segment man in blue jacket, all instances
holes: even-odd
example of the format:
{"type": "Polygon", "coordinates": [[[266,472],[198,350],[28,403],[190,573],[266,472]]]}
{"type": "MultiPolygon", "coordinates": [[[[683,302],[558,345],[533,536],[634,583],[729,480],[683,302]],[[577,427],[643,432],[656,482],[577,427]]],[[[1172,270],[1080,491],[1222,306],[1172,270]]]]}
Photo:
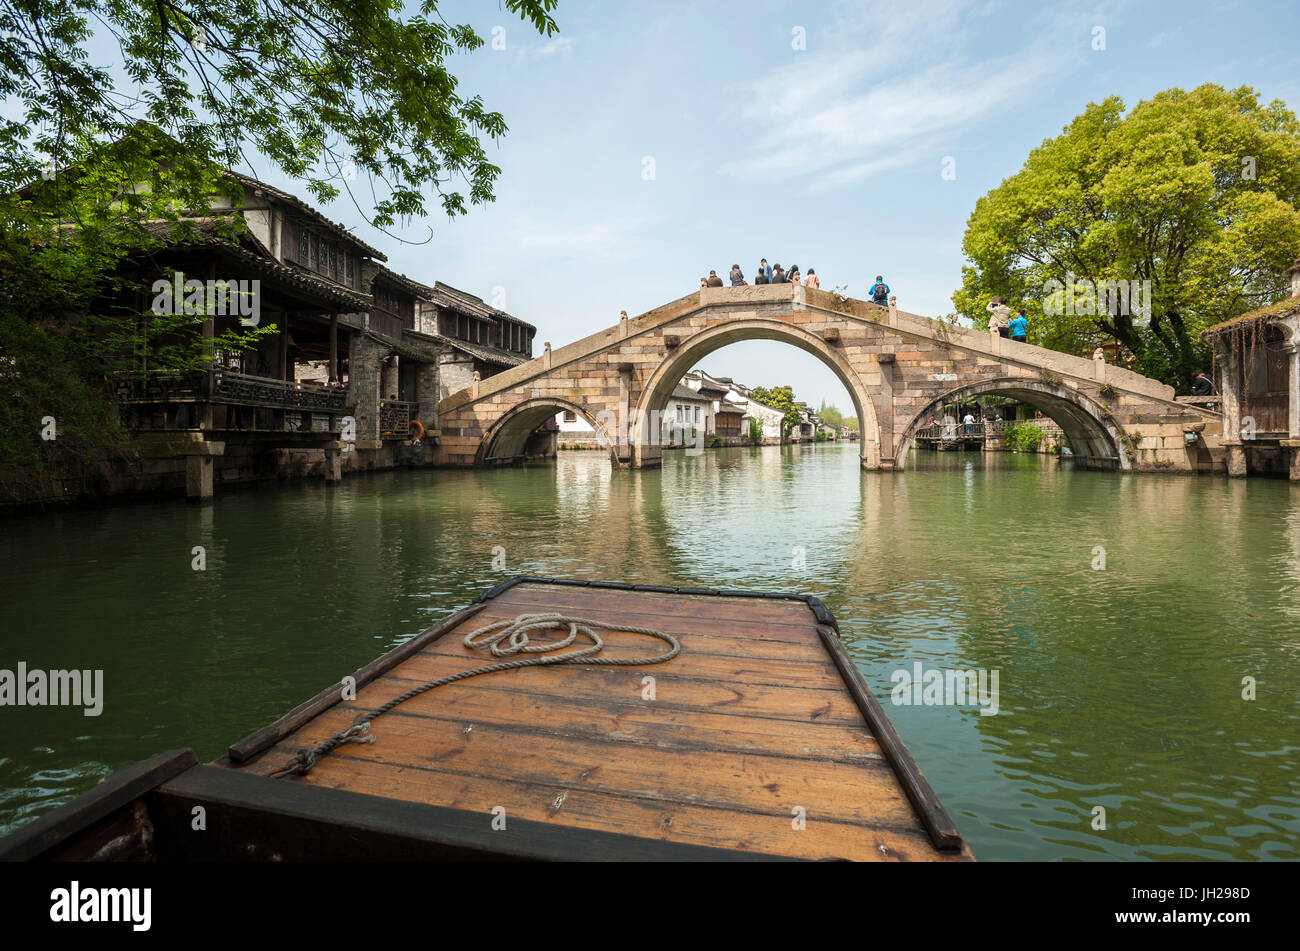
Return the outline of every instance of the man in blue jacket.
{"type": "Polygon", "coordinates": [[[887,306],[890,289],[887,284],[884,283],[881,275],[876,275],[876,282],[870,290],[872,302],[882,306],[887,306]]]}

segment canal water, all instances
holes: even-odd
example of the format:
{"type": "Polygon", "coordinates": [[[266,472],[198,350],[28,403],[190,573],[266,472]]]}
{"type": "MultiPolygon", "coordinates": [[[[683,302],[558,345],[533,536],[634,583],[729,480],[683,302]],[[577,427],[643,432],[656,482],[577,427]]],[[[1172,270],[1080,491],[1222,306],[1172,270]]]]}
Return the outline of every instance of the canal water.
{"type": "Polygon", "coordinates": [[[493,471],[406,471],[350,478],[336,488],[303,482],[222,494],[207,508],[167,500],[10,520],[0,525],[0,668],[104,670],[103,711],[96,718],[68,708],[0,707],[0,832],[16,827],[89,787],[114,769],[162,750],[192,745],[202,760],[514,574],[790,591],[817,595],[836,615],[855,659],[944,804],[981,859],[1296,859],[1300,854],[1300,489],[1279,481],[1076,472],[1046,456],[915,452],[905,474],[860,473],[855,444],[669,453],[662,471],[612,471],[603,453],[564,453],[555,464],[493,471]],[[918,669],[998,672],[997,714],[982,714],[979,702],[894,705],[894,674],[918,669]],[[196,545],[202,547],[206,570],[194,571],[196,545]]]}

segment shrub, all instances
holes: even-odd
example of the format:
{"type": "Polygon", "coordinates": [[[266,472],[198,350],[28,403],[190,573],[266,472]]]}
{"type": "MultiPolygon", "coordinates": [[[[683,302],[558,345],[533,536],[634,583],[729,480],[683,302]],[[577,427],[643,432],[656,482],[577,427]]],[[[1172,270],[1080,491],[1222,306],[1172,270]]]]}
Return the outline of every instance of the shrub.
{"type": "Polygon", "coordinates": [[[1037,452],[1044,437],[1043,431],[1038,427],[1023,423],[1018,423],[1005,430],[1004,436],[1007,449],[1018,452],[1037,452]]]}

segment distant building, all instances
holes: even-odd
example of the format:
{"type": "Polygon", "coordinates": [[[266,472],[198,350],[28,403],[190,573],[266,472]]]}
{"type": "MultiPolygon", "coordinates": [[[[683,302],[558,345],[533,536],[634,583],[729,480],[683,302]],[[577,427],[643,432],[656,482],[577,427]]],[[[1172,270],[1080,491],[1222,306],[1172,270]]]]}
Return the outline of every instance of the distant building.
{"type": "Polygon", "coordinates": [[[1286,272],[1290,279],[1290,297],[1208,328],[1201,337],[1214,345],[1218,388],[1223,408],[1223,439],[1230,476],[1243,476],[1253,473],[1289,474],[1292,481],[1300,481],[1300,258],[1286,272]]]}
{"type": "Polygon", "coordinates": [[[439,360],[440,395],[444,397],[472,385],[475,371],[482,380],[532,359],[536,327],[489,305],[478,297],[438,281],[421,303],[417,328],[420,335],[445,345],[445,349],[439,360]]]}

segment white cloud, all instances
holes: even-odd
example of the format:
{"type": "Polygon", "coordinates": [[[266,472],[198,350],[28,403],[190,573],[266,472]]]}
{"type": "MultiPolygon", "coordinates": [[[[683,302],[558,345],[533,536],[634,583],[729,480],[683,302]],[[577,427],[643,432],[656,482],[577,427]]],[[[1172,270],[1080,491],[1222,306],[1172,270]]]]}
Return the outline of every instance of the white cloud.
{"type": "Polygon", "coordinates": [[[524,62],[548,59],[556,57],[566,57],[571,54],[575,45],[575,40],[570,36],[557,36],[539,46],[512,47],[512,52],[517,62],[524,62]]]}
{"type": "Polygon", "coordinates": [[[977,26],[971,22],[992,12],[942,0],[918,0],[904,8],[846,9],[826,32],[832,42],[843,37],[843,45],[816,56],[810,52],[757,81],[736,88],[734,112],[755,135],[745,154],[722,167],[724,172],[744,179],[818,175],[818,185],[844,184],[919,161],[939,160],[959,132],[990,121],[1059,74],[1071,57],[1061,49],[1062,38],[1071,31],[1065,22],[1046,23],[1036,44],[1009,52],[1005,48],[969,51],[969,35],[977,26]]]}

